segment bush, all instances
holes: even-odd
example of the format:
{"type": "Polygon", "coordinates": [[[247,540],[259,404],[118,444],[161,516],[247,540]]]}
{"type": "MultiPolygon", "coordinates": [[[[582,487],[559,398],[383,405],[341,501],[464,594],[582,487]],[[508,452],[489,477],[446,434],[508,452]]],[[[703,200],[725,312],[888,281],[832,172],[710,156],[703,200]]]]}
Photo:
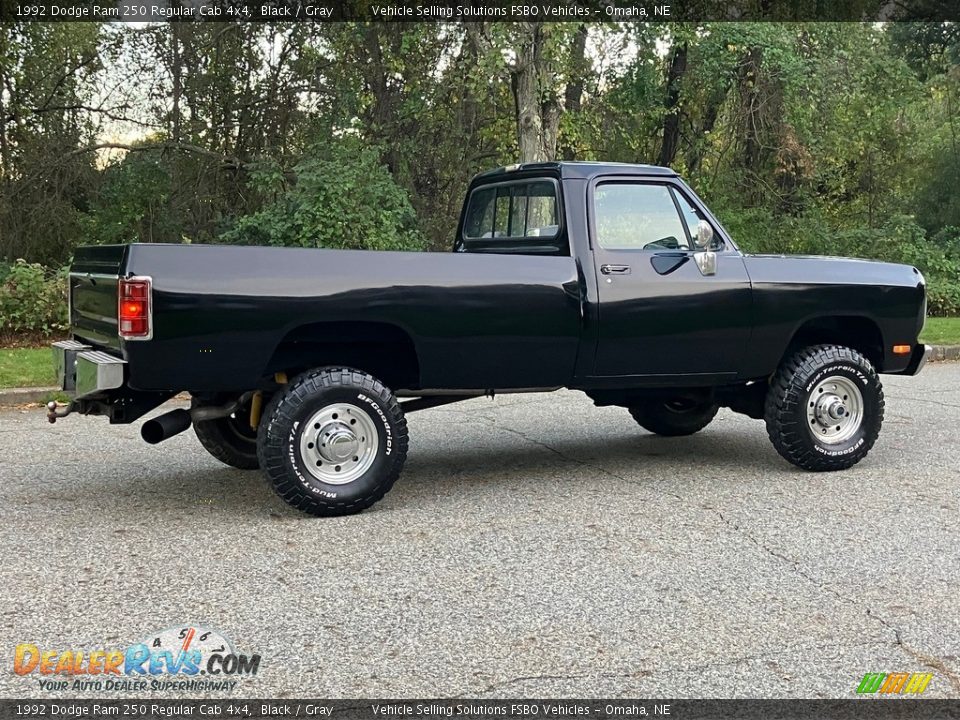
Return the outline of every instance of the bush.
{"type": "Polygon", "coordinates": [[[927,316],[942,317],[960,316],[960,282],[937,278],[928,281],[927,293],[928,305],[927,316]]]}
{"type": "Polygon", "coordinates": [[[798,216],[777,217],[765,208],[732,208],[719,212],[726,226],[743,250],[748,252],[825,255],[866,258],[913,265],[922,271],[928,283],[928,316],[960,316],[960,229],[951,227],[944,228],[932,238],[928,238],[924,229],[910,216],[892,216],[881,228],[864,228],[836,229],[824,218],[814,213],[798,216]]]}
{"type": "MultiPolygon", "coordinates": [[[[170,167],[159,150],[126,153],[122,159],[108,164],[101,172],[102,184],[86,216],[84,244],[124,244],[134,242],[181,242],[180,224],[174,217],[175,209],[171,202],[171,186],[170,167]]],[[[176,208],[188,217],[191,208],[176,208]]]]}
{"type": "Polygon", "coordinates": [[[55,272],[35,263],[28,263],[21,259],[12,265],[0,267],[0,337],[25,336],[38,339],[60,334],[68,328],[66,268],[55,272]]]}
{"type": "Polygon", "coordinates": [[[294,168],[292,182],[276,166],[264,166],[252,178],[262,192],[275,196],[260,212],[242,218],[220,238],[229,243],[281,246],[389,250],[423,249],[424,242],[415,229],[416,216],[405,191],[395,182],[388,169],[380,163],[378,150],[347,141],[338,144],[316,148],[294,168]]]}

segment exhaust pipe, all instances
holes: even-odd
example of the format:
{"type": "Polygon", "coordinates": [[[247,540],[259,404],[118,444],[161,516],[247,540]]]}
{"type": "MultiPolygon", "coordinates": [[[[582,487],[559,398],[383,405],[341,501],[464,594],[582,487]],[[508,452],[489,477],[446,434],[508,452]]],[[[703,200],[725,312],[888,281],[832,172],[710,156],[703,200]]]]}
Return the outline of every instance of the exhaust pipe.
{"type": "Polygon", "coordinates": [[[194,407],[189,411],[193,422],[199,422],[226,417],[236,412],[252,399],[255,393],[251,391],[243,394],[240,398],[219,406],[212,406],[194,407]]]}
{"type": "Polygon", "coordinates": [[[150,444],[156,444],[168,439],[186,430],[191,426],[192,420],[190,412],[184,409],[176,409],[145,422],[141,428],[141,435],[144,441],[150,444]]]}

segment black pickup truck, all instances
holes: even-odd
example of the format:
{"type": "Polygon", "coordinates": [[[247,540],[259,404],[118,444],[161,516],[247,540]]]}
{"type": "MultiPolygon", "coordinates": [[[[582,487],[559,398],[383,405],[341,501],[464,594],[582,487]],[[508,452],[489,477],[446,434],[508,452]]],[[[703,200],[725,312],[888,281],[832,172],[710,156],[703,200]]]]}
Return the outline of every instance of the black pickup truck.
{"type": "Polygon", "coordinates": [[[476,176],[469,188],[451,253],[408,253],[202,245],[138,244],[79,248],[70,275],[72,339],[53,345],[63,389],[74,396],[70,405],[47,407],[51,422],[71,412],[107,416],[111,423],[131,423],[183,390],[192,396],[191,409],[179,408],[143,423],[142,437],[155,444],[192,426],[204,447],[219,460],[241,469],[261,468],[280,496],[295,508],[318,516],[359,512],[381,499],[399,477],[408,450],[406,413],[475,396],[569,388],[585,392],[597,405],[625,407],[641,427],[662,435],[689,435],[707,426],[722,405],[765,422],[773,446],[790,463],[814,471],[846,469],[865,457],[878,437],[885,405],[878,373],[916,375],[931,350],[918,342],[926,307],[924,277],[913,267],[843,258],[744,255],[693,191],[669,168],[584,162],[512,165],[476,176]]]}

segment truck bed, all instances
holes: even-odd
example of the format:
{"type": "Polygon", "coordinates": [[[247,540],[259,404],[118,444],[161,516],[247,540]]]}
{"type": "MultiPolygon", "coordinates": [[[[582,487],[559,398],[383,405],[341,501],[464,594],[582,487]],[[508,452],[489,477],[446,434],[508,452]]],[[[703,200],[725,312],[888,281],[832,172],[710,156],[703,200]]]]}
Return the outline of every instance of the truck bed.
{"type": "Polygon", "coordinates": [[[409,340],[417,354],[416,378],[408,389],[502,389],[562,386],[572,379],[580,340],[582,288],[572,257],[360,251],[206,245],[135,244],[124,246],[83,247],[77,251],[70,275],[71,321],[76,339],[115,352],[129,362],[129,387],[139,390],[231,391],[254,387],[277,366],[278,356],[297,344],[333,342],[345,333],[357,333],[375,343],[381,335],[409,340]],[[153,285],[153,338],[146,341],[120,340],[117,335],[117,280],[130,275],[151,277],[153,285]]]}

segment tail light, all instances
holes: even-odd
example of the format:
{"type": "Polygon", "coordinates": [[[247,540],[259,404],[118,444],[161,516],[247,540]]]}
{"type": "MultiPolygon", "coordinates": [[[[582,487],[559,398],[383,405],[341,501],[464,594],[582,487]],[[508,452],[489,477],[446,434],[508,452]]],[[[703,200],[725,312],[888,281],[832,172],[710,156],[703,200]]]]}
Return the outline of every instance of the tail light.
{"type": "Polygon", "coordinates": [[[150,340],[153,332],[152,323],[152,279],[147,277],[120,278],[118,286],[118,333],[121,338],[128,340],[150,340]]]}

